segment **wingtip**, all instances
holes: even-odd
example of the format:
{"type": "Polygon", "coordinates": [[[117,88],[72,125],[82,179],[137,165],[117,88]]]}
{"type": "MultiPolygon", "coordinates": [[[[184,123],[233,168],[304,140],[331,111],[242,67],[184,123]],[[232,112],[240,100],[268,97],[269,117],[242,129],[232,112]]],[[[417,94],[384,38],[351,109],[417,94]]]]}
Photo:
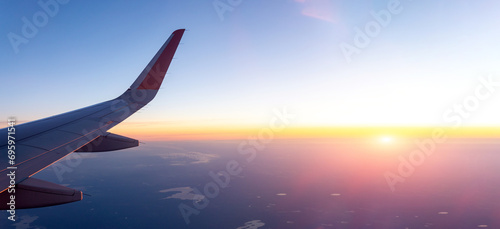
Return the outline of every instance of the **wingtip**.
{"type": "Polygon", "coordinates": [[[182,36],[186,30],[187,29],[179,29],[175,30],[172,34],[173,35],[182,36]]]}
{"type": "Polygon", "coordinates": [[[147,89],[158,90],[170,65],[181,39],[185,30],[186,29],[179,29],[175,30],[169,38],[158,52],[138,78],[137,83],[139,84],[134,83],[131,88],[142,89],[147,89]],[[135,88],[134,85],[139,85],[135,88]],[[145,73],[144,77],[141,76],[145,73]]]}

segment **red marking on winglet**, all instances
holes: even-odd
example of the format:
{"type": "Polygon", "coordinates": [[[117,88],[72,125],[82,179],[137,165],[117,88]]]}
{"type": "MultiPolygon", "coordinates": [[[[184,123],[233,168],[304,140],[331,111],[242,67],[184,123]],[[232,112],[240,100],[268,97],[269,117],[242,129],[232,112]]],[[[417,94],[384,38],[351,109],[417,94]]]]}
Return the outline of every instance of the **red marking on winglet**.
{"type": "Polygon", "coordinates": [[[171,38],[169,42],[157,60],[154,64],[149,71],[147,75],[138,87],[137,89],[147,89],[158,90],[160,87],[162,82],[171,62],[185,30],[180,28],[172,33],[171,38]]]}

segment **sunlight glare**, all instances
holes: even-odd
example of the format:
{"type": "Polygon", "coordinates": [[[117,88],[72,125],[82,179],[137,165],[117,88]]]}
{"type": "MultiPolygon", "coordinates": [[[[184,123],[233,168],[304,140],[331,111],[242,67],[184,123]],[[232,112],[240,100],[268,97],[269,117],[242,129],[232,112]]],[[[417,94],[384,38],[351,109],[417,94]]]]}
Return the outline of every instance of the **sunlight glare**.
{"type": "Polygon", "coordinates": [[[388,144],[393,142],[393,138],[389,136],[383,136],[379,138],[379,140],[381,143],[388,144]]]}

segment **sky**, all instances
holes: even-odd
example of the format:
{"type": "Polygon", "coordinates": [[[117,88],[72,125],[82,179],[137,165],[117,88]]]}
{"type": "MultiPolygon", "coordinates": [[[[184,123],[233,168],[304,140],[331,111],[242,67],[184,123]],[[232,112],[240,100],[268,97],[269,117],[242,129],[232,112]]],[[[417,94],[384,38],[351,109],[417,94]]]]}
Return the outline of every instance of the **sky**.
{"type": "MultiPolygon", "coordinates": [[[[254,0],[146,0],[142,1],[52,0],[22,1],[0,0],[0,95],[3,101],[0,111],[0,128],[7,126],[7,119],[14,116],[21,124],[113,99],[122,94],[134,81],[172,32],[182,28],[186,30],[159,93],[147,106],[110,131],[148,143],[120,154],[93,154],[66,173],[64,184],[85,187],[94,199],[85,197],[83,202],[59,206],[68,209],[60,218],[69,225],[75,225],[74,212],[95,216],[112,208],[121,213],[112,222],[126,223],[120,210],[134,209],[120,204],[136,205],[145,209],[146,215],[133,215],[136,224],[144,222],[144,217],[154,218],[160,226],[173,217],[181,220],[176,203],[157,201],[168,197],[161,189],[203,187],[210,178],[207,171],[221,171],[231,159],[241,162],[245,169],[259,176],[236,177],[230,186],[239,187],[211,202],[213,211],[205,211],[194,223],[203,223],[205,217],[216,222],[220,209],[234,214],[234,206],[246,207],[257,202],[238,194],[270,193],[259,212],[285,193],[290,197],[305,190],[327,192],[336,179],[343,179],[354,192],[366,197],[366,190],[390,192],[384,174],[400,172],[401,158],[411,160],[416,152],[426,146],[438,151],[416,170],[415,176],[398,185],[398,190],[419,195],[411,202],[426,194],[458,205],[465,217],[450,211],[457,224],[478,216],[487,217],[498,209],[491,200],[496,196],[496,143],[500,135],[500,30],[500,2],[491,0],[280,0],[276,1],[254,0]],[[259,158],[251,165],[241,152],[242,145],[259,152],[259,158]],[[223,155],[209,163],[192,164],[191,160],[199,155],[218,154],[223,155]],[[159,209],[175,211],[177,216],[157,211],[152,215],[148,205],[142,202],[143,193],[159,209]],[[434,133],[459,138],[438,146],[434,133]],[[278,119],[286,131],[274,130],[272,123],[278,119]],[[460,202],[462,194],[473,196],[470,203],[460,202]],[[143,191],[144,176],[154,185],[143,191]],[[93,211],[100,198],[111,200],[93,211]],[[273,138],[291,138],[277,144],[269,144],[273,138]],[[344,137],[376,136],[368,141],[344,137]],[[383,190],[369,184],[381,181],[383,190]],[[311,137],[303,145],[296,138],[311,137]],[[441,197],[450,196],[449,190],[457,195],[457,199],[441,197]],[[281,190],[286,180],[291,187],[281,190]],[[323,142],[315,138],[331,136],[323,142]],[[105,186],[99,184],[109,180],[114,181],[105,186]],[[152,171],[161,176],[150,176],[152,171]]],[[[35,224],[60,224],[42,208],[23,213],[41,218],[35,224]]],[[[63,183],[57,176],[57,165],[35,175],[53,182],[63,183]]],[[[409,204],[391,195],[389,200],[375,197],[381,204],[354,198],[372,206],[385,206],[389,203],[409,204]]],[[[421,201],[425,206],[433,208],[440,202],[421,201]]],[[[84,220],[78,226],[96,222],[84,217],[76,217],[84,220]]],[[[69,157],[58,166],[72,165],[69,157]]],[[[267,212],[262,212],[275,220],[283,219],[267,212]]],[[[317,194],[318,204],[326,203],[317,194]]],[[[338,208],[343,215],[349,209],[338,208]]],[[[235,223],[244,226],[247,219],[235,223]]]]}
{"type": "Polygon", "coordinates": [[[134,135],[150,133],[149,137],[170,131],[178,133],[214,132],[242,127],[266,127],[275,109],[286,110],[296,116],[290,126],[296,128],[359,127],[373,126],[454,127],[496,127],[500,125],[500,95],[498,83],[500,79],[500,58],[498,1],[429,1],[293,0],[271,1],[256,0],[225,1],[89,1],[66,0],[14,1],[1,1],[0,75],[2,82],[0,115],[5,120],[12,115],[20,122],[31,121],[80,108],[117,97],[131,84],[171,33],[178,28],[187,28],[159,94],[149,105],[116,128],[117,132],[128,132],[134,135]],[[28,32],[28,24],[36,29],[28,32]]]}

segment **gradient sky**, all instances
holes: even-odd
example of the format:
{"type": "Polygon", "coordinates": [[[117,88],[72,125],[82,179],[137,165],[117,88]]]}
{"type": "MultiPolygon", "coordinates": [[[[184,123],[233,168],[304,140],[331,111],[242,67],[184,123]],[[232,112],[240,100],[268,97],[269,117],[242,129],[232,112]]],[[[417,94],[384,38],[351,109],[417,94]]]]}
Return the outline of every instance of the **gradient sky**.
{"type": "MultiPolygon", "coordinates": [[[[388,24],[348,63],[340,48],[343,43],[353,44],[357,28],[364,30],[366,24],[376,21],[370,13],[388,9],[388,1],[287,0],[283,1],[243,0],[234,7],[225,1],[72,1],[59,6],[58,12],[25,44],[19,45],[17,54],[8,38],[10,32],[22,36],[23,16],[30,21],[43,9],[36,1],[11,1],[0,1],[1,21],[0,57],[3,105],[0,109],[3,120],[15,115],[19,121],[30,121],[94,104],[120,95],[134,80],[174,29],[184,28],[188,30],[185,34],[159,94],[145,109],[129,118],[122,126],[138,124],[145,130],[156,126],[182,128],[210,128],[233,126],[265,126],[272,116],[272,109],[286,107],[298,116],[293,125],[297,127],[320,126],[450,126],[454,123],[442,120],[444,112],[473,94],[481,76],[500,73],[500,32],[497,28],[500,23],[499,1],[461,1],[401,0],[399,14],[393,14],[388,24]],[[220,14],[214,6],[214,2],[231,9],[220,14]]],[[[476,110],[462,120],[465,126],[500,126],[500,89],[485,100],[481,100],[476,110]]],[[[500,81],[500,74],[495,78],[500,81]]]]}

